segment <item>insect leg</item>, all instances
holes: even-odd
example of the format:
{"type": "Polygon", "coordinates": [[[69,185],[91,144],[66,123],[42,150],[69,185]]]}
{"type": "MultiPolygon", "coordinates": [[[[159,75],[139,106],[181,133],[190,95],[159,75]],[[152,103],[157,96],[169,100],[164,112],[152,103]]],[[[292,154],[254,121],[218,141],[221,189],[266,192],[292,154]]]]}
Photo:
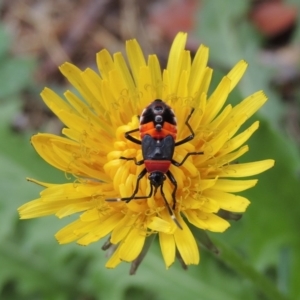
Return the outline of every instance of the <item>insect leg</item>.
{"type": "Polygon", "coordinates": [[[194,109],[193,107],[185,122],[185,124],[189,129],[191,133],[192,134],[187,137],[183,139],[182,140],[175,143],[175,146],[178,146],[182,144],[186,143],[194,138],[194,132],[192,128],[189,123],[189,121],[194,111],[194,109]]]}
{"type": "Polygon", "coordinates": [[[125,138],[129,140],[134,143],[141,145],[141,140],[138,139],[130,135],[132,133],[139,131],[139,128],[138,128],[125,132],[125,138]]]}
{"type": "Polygon", "coordinates": [[[146,168],[141,171],[137,178],[136,185],[135,189],[133,193],[130,197],[116,198],[111,198],[105,199],[105,201],[110,202],[117,202],[124,201],[127,203],[131,201],[132,200],[136,200],[149,198],[151,197],[153,192],[153,188],[151,184],[151,187],[150,192],[148,196],[134,196],[137,194],[139,187],[139,183],[141,179],[145,176],[147,172],[146,168]]]}
{"type": "Polygon", "coordinates": [[[173,165],[177,166],[177,167],[182,165],[190,155],[200,155],[205,153],[203,152],[190,152],[186,154],[186,155],[180,163],[172,159],[171,162],[173,165]]]}
{"type": "MultiPolygon", "coordinates": [[[[163,183],[160,187],[161,193],[162,196],[168,211],[168,212],[172,219],[175,223],[181,230],[183,229],[176,217],[173,210],[171,208],[167,200],[163,191],[163,183]]],[[[172,195],[173,197],[173,192],[172,195]]]]}
{"type": "Polygon", "coordinates": [[[133,160],[134,161],[136,165],[142,165],[144,162],[144,160],[137,161],[135,157],[131,158],[127,158],[122,156],[118,159],[127,160],[133,160]]]}
{"type": "Polygon", "coordinates": [[[173,205],[172,209],[173,207],[173,210],[175,210],[176,204],[176,196],[177,186],[177,182],[172,173],[168,170],[166,174],[167,176],[174,186],[173,192],[172,193],[173,205]]]}

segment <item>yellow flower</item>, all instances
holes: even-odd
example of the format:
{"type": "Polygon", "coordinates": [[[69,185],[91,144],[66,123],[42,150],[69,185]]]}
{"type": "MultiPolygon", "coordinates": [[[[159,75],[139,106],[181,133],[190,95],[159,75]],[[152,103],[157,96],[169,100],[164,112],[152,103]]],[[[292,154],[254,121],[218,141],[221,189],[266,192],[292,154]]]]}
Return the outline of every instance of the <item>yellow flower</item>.
{"type": "MultiPolygon", "coordinates": [[[[46,162],[68,174],[72,174],[77,179],[65,184],[50,184],[28,179],[45,187],[39,198],[21,206],[19,210],[21,219],[32,218],[55,214],[59,219],[80,212],[78,219],[59,231],[55,236],[60,244],[76,241],[81,245],[87,245],[106,236],[110,236],[103,249],[113,248],[113,252],[105,267],[114,268],[122,261],[134,263],[133,274],[148,248],[148,241],[158,234],[163,259],[167,268],[173,263],[177,252],[184,265],[199,264],[199,252],[197,243],[187,223],[191,224],[204,231],[223,232],[231,225],[224,219],[232,213],[243,213],[249,204],[249,199],[233,194],[255,186],[257,180],[235,179],[261,173],[274,165],[273,159],[241,164],[233,163],[249,149],[244,144],[257,129],[259,124],[257,120],[245,131],[239,132],[241,125],[255,113],[268,99],[262,91],[254,93],[234,107],[230,105],[223,107],[229,94],[241,78],[248,64],[242,60],[224,77],[211,95],[207,96],[213,69],[207,67],[208,48],[201,45],[192,61],[189,51],[184,49],[187,36],[184,32],[176,36],[170,51],[167,67],[162,72],[156,55],[150,55],[147,62],[136,40],[127,41],[126,48],[129,68],[120,52],[111,56],[105,49],[97,54],[98,73],[90,69],[82,71],[70,63],[63,64],[59,69],[80,94],[80,98],[70,90],[65,92],[66,101],[49,89],[44,89],[41,95],[47,105],[67,127],[62,130],[64,137],[48,134],[38,134],[32,137],[32,143],[38,153],[46,162]],[[193,112],[188,122],[195,134],[193,139],[174,148],[173,160],[181,162],[189,152],[204,152],[188,156],[181,166],[170,165],[170,170],[177,182],[176,201],[174,205],[172,195],[174,186],[168,177],[164,182],[163,191],[170,208],[174,211],[175,223],[172,219],[160,190],[149,198],[120,202],[121,197],[131,197],[137,184],[137,177],[145,166],[134,163],[143,159],[141,146],[125,138],[126,132],[139,128],[139,120],[144,108],[156,99],[161,99],[173,109],[177,120],[177,142],[192,134],[187,125],[187,117],[193,112]],[[134,158],[128,161],[119,157],[134,158]]],[[[147,175],[140,180],[137,196],[149,195],[151,186],[147,175]]],[[[130,134],[136,139],[140,138],[137,131],[130,134]]]]}

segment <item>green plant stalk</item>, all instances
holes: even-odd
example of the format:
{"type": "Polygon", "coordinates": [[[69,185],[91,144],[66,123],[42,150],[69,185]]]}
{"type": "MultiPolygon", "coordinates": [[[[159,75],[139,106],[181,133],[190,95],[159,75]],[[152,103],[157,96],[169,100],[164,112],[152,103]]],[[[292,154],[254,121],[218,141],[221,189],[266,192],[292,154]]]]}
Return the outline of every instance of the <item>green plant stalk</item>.
{"type": "Polygon", "coordinates": [[[270,300],[288,300],[288,296],[284,295],[278,290],[274,284],[263,275],[255,269],[224,243],[217,239],[213,239],[213,242],[217,247],[220,251],[220,254],[215,257],[221,260],[227,265],[235,271],[246,278],[261,292],[270,300]]]}

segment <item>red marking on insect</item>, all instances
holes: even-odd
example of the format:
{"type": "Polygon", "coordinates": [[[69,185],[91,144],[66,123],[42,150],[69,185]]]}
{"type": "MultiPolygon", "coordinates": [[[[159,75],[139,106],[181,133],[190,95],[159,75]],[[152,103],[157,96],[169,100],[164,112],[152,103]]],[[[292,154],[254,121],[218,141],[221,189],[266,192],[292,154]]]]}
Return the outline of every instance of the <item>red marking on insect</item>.
{"type": "Polygon", "coordinates": [[[165,174],[169,170],[171,163],[171,161],[165,160],[144,160],[144,163],[148,173],[157,172],[161,172],[165,174]]]}
{"type": "Polygon", "coordinates": [[[164,138],[168,135],[172,136],[174,140],[176,140],[177,130],[177,123],[175,115],[173,111],[170,106],[169,106],[161,100],[157,99],[144,109],[141,115],[140,120],[140,124],[139,128],[140,134],[142,140],[147,133],[153,138],[157,140],[160,140],[164,138]]]}

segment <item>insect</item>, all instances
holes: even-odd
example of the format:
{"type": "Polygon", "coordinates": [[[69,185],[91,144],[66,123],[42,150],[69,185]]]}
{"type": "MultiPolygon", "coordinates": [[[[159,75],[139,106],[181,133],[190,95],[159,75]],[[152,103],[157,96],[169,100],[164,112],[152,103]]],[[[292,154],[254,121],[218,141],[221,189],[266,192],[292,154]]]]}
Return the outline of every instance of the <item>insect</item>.
{"type": "Polygon", "coordinates": [[[120,159],[134,161],[136,165],[140,165],[144,164],[145,168],[141,171],[137,178],[136,185],[133,193],[130,197],[116,198],[110,198],[105,200],[109,202],[124,201],[127,203],[133,200],[147,199],[156,194],[159,187],[167,209],[172,219],[181,230],[182,228],[174,213],[176,205],[176,201],[177,181],[169,169],[172,164],[178,167],[182,165],[190,155],[200,155],[204,152],[190,152],[185,155],[181,162],[174,161],[173,156],[175,147],[191,141],[194,137],[194,132],[189,123],[189,121],[194,111],[193,107],[185,122],[191,134],[180,141],[175,142],[177,133],[177,121],[174,113],[171,107],[167,105],[163,100],[156,99],[145,108],[142,113],[139,120],[141,125],[138,128],[125,132],[125,138],[136,144],[141,145],[142,150],[143,160],[138,161],[134,158],[120,157],[120,159]],[[148,173],[148,178],[150,182],[150,190],[149,195],[143,196],[137,196],[140,180],[148,173]],[[163,190],[163,184],[167,177],[173,185],[172,198],[173,204],[171,209],[163,190]],[[141,141],[131,135],[131,134],[138,131],[140,132],[141,141]]]}

